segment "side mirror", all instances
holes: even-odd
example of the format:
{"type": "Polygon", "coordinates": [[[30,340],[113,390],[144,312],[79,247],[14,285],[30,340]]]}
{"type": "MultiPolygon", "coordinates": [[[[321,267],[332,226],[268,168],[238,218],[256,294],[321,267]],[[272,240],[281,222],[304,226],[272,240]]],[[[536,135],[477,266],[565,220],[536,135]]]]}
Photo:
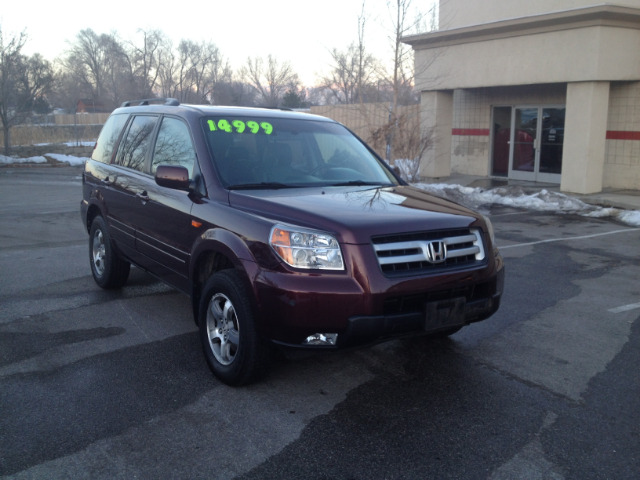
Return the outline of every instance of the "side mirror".
{"type": "Polygon", "coordinates": [[[155,181],[160,186],[178,190],[190,191],[190,184],[191,186],[188,169],[182,166],[165,165],[161,165],[157,167],[155,175],[155,181]]]}

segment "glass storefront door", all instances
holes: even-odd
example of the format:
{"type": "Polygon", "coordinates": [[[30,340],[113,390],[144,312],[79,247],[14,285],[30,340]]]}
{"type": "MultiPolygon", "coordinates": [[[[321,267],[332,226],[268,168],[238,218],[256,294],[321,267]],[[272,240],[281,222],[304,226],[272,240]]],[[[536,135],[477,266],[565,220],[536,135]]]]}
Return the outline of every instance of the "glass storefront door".
{"type": "Polygon", "coordinates": [[[562,167],[562,155],[564,135],[565,112],[565,108],[543,108],[542,112],[540,149],[539,174],[544,175],[560,175],[562,167]]]}
{"type": "Polygon", "coordinates": [[[494,124],[493,139],[492,169],[493,175],[506,175],[510,178],[522,180],[560,183],[560,177],[562,165],[562,152],[564,133],[565,107],[524,106],[522,107],[493,107],[494,124]],[[507,146],[508,143],[508,169],[505,169],[507,146]],[[507,128],[507,114],[510,114],[509,124],[510,128],[507,128]]]}
{"type": "Polygon", "coordinates": [[[508,177],[510,158],[511,128],[511,123],[512,107],[505,107],[493,107],[492,118],[493,129],[492,134],[492,165],[491,172],[493,176],[501,176],[508,177]]]}
{"type": "Polygon", "coordinates": [[[514,123],[512,130],[511,146],[512,144],[511,159],[510,177],[517,178],[516,173],[521,173],[529,179],[536,180],[529,175],[535,170],[536,150],[538,115],[538,108],[515,108],[512,120],[514,123]]]}

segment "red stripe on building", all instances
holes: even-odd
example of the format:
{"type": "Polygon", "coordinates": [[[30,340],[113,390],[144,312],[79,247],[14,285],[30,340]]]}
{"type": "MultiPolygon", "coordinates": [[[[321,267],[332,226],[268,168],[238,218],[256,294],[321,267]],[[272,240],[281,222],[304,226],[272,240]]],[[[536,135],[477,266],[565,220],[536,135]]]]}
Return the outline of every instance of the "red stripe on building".
{"type": "Polygon", "coordinates": [[[640,140],[640,131],[607,131],[606,139],[613,140],[640,140]]]}
{"type": "MultiPolygon", "coordinates": [[[[607,131],[606,135],[606,139],[615,140],[640,140],[640,131],[607,131]]],[[[452,135],[463,136],[490,136],[490,129],[454,128],[452,131],[452,135]]]]}
{"type": "Polygon", "coordinates": [[[477,129],[457,128],[452,128],[452,135],[456,135],[477,136],[490,136],[490,129],[477,129]]]}

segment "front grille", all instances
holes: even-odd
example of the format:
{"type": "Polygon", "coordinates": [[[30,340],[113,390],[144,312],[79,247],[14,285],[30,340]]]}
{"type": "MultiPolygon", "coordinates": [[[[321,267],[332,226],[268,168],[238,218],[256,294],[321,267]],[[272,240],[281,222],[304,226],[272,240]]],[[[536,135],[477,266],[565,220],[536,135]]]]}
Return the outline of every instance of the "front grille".
{"type": "Polygon", "coordinates": [[[449,230],[411,233],[398,235],[374,237],[372,241],[381,269],[387,275],[418,274],[428,272],[436,272],[471,266],[481,263],[485,260],[485,250],[483,244],[480,229],[457,229],[449,230]]]}

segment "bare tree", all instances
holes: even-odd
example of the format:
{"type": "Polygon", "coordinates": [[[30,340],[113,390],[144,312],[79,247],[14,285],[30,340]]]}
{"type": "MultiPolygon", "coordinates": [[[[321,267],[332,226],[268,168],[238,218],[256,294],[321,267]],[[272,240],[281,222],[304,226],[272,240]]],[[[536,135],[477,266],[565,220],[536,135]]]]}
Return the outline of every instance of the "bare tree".
{"type": "Polygon", "coordinates": [[[104,36],[103,40],[104,44],[105,58],[104,60],[105,78],[103,98],[107,101],[105,106],[111,106],[115,107],[121,104],[125,100],[133,98],[140,98],[141,94],[134,73],[134,67],[132,59],[124,44],[118,40],[115,34],[104,36]]]}
{"type": "Polygon", "coordinates": [[[261,104],[268,107],[275,107],[279,106],[287,90],[296,89],[300,83],[298,75],[294,71],[288,62],[279,63],[277,59],[270,55],[268,55],[266,67],[262,58],[248,58],[247,62],[241,74],[256,93],[261,104]]]}
{"type": "Polygon", "coordinates": [[[105,93],[104,84],[106,80],[105,58],[107,55],[104,45],[105,37],[101,38],[91,29],[84,29],[79,32],[66,60],[65,65],[72,73],[83,87],[87,88],[93,99],[99,99],[103,97],[105,93]]]}
{"type": "Polygon", "coordinates": [[[379,63],[372,55],[367,52],[365,45],[365,28],[367,20],[365,13],[365,3],[363,0],[361,12],[358,18],[358,39],[356,43],[352,43],[344,52],[333,48],[331,55],[334,63],[330,75],[322,79],[322,85],[333,98],[334,102],[327,102],[332,103],[352,104],[365,102],[372,91],[377,91],[376,87],[379,83],[377,72],[379,68],[379,63]]]}
{"type": "Polygon", "coordinates": [[[147,31],[140,29],[139,32],[142,36],[142,43],[138,44],[131,42],[129,56],[132,66],[132,74],[135,80],[139,98],[149,98],[154,95],[160,72],[159,65],[160,59],[160,55],[164,41],[164,35],[158,30],[147,31]]]}
{"type": "Polygon", "coordinates": [[[231,80],[231,69],[221,54],[217,46],[209,42],[200,45],[200,51],[198,68],[194,68],[192,73],[195,92],[201,103],[213,103],[216,85],[222,82],[227,82],[231,80]]]}
{"type": "Polygon", "coordinates": [[[231,82],[231,70],[217,47],[212,43],[197,43],[187,40],[182,40],[178,46],[176,55],[166,50],[161,57],[160,73],[160,83],[164,96],[176,97],[182,102],[205,103],[212,103],[216,85],[220,82],[231,82]]]}
{"type": "Polygon", "coordinates": [[[204,77],[204,72],[206,68],[207,54],[204,50],[203,46],[191,41],[183,40],[179,46],[180,57],[184,67],[182,71],[183,75],[183,84],[182,96],[190,101],[200,102],[204,95],[203,89],[204,77]]]}
{"type": "Polygon", "coordinates": [[[77,106],[78,92],[78,86],[75,80],[68,70],[57,64],[54,76],[54,84],[48,97],[49,97],[51,104],[58,108],[61,108],[67,112],[73,112],[77,106]]]}
{"type": "Polygon", "coordinates": [[[251,86],[240,80],[232,77],[230,81],[222,80],[224,81],[217,82],[214,88],[214,104],[220,105],[250,106],[254,105],[255,92],[251,86]]]}
{"type": "Polygon", "coordinates": [[[390,82],[392,86],[393,97],[390,109],[388,135],[387,160],[394,161],[394,141],[399,125],[399,118],[398,109],[402,96],[413,90],[414,73],[413,68],[413,53],[410,47],[402,42],[402,38],[410,32],[415,31],[422,22],[424,17],[420,14],[410,17],[411,9],[411,0],[389,0],[388,6],[392,20],[392,28],[391,41],[393,52],[393,61],[390,82]]]}
{"type": "Polygon", "coordinates": [[[377,151],[383,151],[389,147],[389,139],[392,138],[395,145],[393,152],[394,163],[400,170],[401,175],[408,181],[417,181],[419,177],[421,156],[431,146],[432,136],[432,131],[425,132],[420,128],[419,119],[419,105],[403,106],[398,109],[393,121],[385,124],[372,131],[368,140],[372,147],[377,151]]]}
{"type": "Polygon", "coordinates": [[[107,106],[115,106],[135,92],[133,65],[129,56],[115,34],[103,34],[99,35],[91,29],[80,30],[62,65],[77,82],[79,93],[98,103],[103,103],[107,106]]]}
{"type": "Polygon", "coordinates": [[[159,92],[161,97],[168,97],[177,98],[177,87],[175,79],[178,66],[172,43],[166,39],[162,46],[158,52],[158,80],[159,92]]]}
{"type": "Polygon", "coordinates": [[[228,103],[227,99],[235,97],[232,93],[233,75],[227,60],[223,57],[218,47],[211,43],[197,43],[187,40],[182,40],[175,51],[169,42],[165,42],[159,50],[157,56],[158,93],[164,97],[174,97],[182,102],[203,103],[228,103]]]}
{"type": "Polygon", "coordinates": [[[11,147],[11,127],[23,122],[25,118],[31,115],[36,102],[42,101],[53,84],[53,70],[49,62],[45,60],[38,54],[28,57],[22,54],[21,51],[27,40],[26,32],[6,39],[0,26],[0,119],[3,129],[5,154],[9,154],[11,147]]]}
{"type": "Polygon", "coordinates": [[[207,76],[205,80],[208,84],[206,89],[210,103],[220,105],[229,103],[226,99],[226,94],[229,90],[229,86],[233,84],[233,72],[229,64],[228,60],[224,59],[216,47],[216,55],[210,63],[207,72],[207,76]]]}

